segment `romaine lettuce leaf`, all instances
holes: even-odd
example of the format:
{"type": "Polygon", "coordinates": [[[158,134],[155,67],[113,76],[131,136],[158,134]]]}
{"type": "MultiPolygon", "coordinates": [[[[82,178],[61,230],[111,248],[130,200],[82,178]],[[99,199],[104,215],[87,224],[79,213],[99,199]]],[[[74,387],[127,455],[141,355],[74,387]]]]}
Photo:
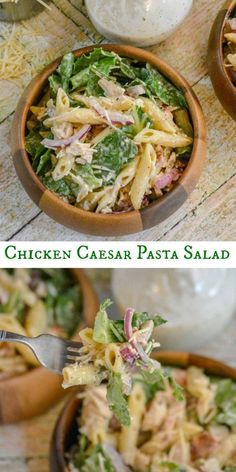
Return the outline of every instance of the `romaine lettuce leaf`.
{"type": "Polygon", "coordinates": [[[134,119],[134,124],[125,126],[122,129],[123,132],[127,134],[128,137],[133,138],[140,132],[145,128],[152,128],[153,126],[153,122],[152,120],[147,113],[145,113],[141,107],[137,106],[135,106],[132,112],[132,115],[134,119]]]}
{"type": "Polygon", "coordinates": [[[120,131],[115,131],[102,140],[96,147],[96,151],[93,156],[92,165],[95,175],[99,178],[103,179],[103,184],[108,185],[113,184],[117,176],[124,166],[128,164],[138,153],[138,148],[136,144],[124,133],[120,131]]]}
{"type": "MultiPolygon", "coordinates": [[[[92,450],[89,455],[85,458],[84,459],[82,466],[81,464],[79,470],[82,472],[116,472],[116,471],[109,457],[107,457],[101,445],[96,445],[92,450]]],[[[76,462],[74,466],[77,466],[76,462]]]]}
{"type": "Polygon", "coordinates": [[[95,320],[94,328],[93,333],[93,338],[96,342],[101,343],[108,344],[116,341],[116,339],[111,329],[110,328],[110,321],[107,314],[106,310],[112,303],[110,299],[106,299],[100,306],[99,312],[97,314],[95,320]]]}
{"type": "Polygon", "coordinates": [[[218,423],[223,424],[230,426],[236,426],[236,382],[230,379],[223,379],[218,382],[216,394],[215,398],[215,402],[219,410],[219,411],[215,419],[218,423]]]}
{"type": "Polygon", "coordinates": [[[123,387],[121,377],[119,374],[111,374],[111,376],[107,388],[107,398],[109,407],[121,424],[125,426],[130,426],[130,417],[129,413],[127,397],[123,393],[123,387]]]}
{"type": "Polygon", "coordinates": [[[179,89],[170,82],[159,72],[148,64],[147,63],[147,67],[140,70],[140,77],[143,82],[145,82],[146,86],[149,90],[151,94],[159,99],[164,103],[168,105],[175,106],[182,108],[187,108],[187,103],[183,91],[179,89]]]}
{"type": "Polygon", "coordinates": [[[42,139],[43,139],[39,132],[31,130],[28,134],[25,139],[25,147],[26,151],[30,154],[31,157],[36,158],[40,157],[41,154],[45,152],[45,148],[44,147],[41,143],[42,139]]]}

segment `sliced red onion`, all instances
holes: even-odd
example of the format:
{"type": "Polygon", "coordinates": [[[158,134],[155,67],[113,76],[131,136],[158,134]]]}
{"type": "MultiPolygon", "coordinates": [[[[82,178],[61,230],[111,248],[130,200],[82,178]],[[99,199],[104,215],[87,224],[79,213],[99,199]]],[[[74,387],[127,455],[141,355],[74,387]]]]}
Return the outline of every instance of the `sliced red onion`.
{"type": "Polygon", "coordinates": [[[120,454],[109,444],[103,444],[103,447],[102,445],[105,454],[109,457],[116,472],[131,472],[131,469],[127,466],[125,464],[120,454]]]}
{"type": "Polygon", "coordinates": [[[144,86],[142,84],[138,84],[133,86],[132,86],[127,89],[126,92],[129,95],[133,97],[140,96],[140,95],[144,95],[146,93],[145,90],[144,86]]]}
{"type": "Polygon", "coordinates": [[[131,346],[129,347],[128,345],[121,349],[120,348],[120,353],[124,361],[131,365],[133,365],[134,364],[136,359],[137,359],[137,355],[135,351],[133,350],[132,350],[131,346]]]}
{"type": "Polygon", "coordinates": [[[157,179],[155,183],[155,187],[159,190],[160,190],[171,184],[172,182],[177,180],[178,179],[180,175],[177,169],[171,169],[169,172],[158,178],[157,179]]]}
{"type": "Polygon", "coordinates": [[[132,347],[136,350],[139,357],[144,363],[148,363],[150,362],[150,358],[149,357],[146,353],[143,348],[136,340],[132,340],[131,343],[132,347]]]}
{"type": "Polygon", "coordinates": [[[104,92],[107,97],[119,98],[120,97],[124,95],[125,89],[123,88],[119,85],[115,83],[110,80],[105,79],[107,78],[101,78],[98,83],[101,88],[102,88],[104,92]]]}
{"type": "Polygon", "coordinates": [[[48,139],[46,138],[42,140],[41,144],[45,147],[51,149],[55,149],[63,147],[65,147],[71,144],[75,141],[84,138],[91,129],[91,125],[84,125],[77,133],[66,139],[57,139],[59,140],[53,139],[48,139]]]}
{"type": "Polygon", "coordinates": [[[92,100],[91,103],[92,108],[96,111],[97,114],[106,120],[109,125],[118,124],[126,125],[133,124],[134,120],[130,115],[126,115],[115,111],[109,111],[107,110],[99,104],[96,100],[92,100]]]}
{"type": "Polygon", "coordinates": [[[133,334],[132,321],[134,313],[135,310],[131,308],[127,308],[129,309],[126,309],[124,317],[124,331],[126,339],[128,340],[131,338],[133,334]]]}

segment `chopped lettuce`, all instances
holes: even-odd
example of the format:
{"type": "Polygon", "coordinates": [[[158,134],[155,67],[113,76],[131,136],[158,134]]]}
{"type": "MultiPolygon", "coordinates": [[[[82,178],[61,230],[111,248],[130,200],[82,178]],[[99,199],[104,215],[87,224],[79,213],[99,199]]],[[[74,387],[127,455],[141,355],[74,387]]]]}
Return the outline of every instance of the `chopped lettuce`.
{"type": "Polygon", "coordinates": [[[90,190],[92,190],[98,188],[102,186],[102,180],[97,178],[94,173],[92,166],[90,164],[87,164],[83,165],[77,166],[77,174],[75,175],[79,175],[84,181],[88,186],[90,190]]]}
{"type": "Polygon", "coordinates": [[[215,419],[218,423],[223,424],[230,426],[236,426],[236,382],[230,379],[223,379],[218,382],[216,394],[215,398],[215,402],[218,408],[218,413],[215,419]]]}
{"type": "Polygon", "coordinates": [[[140,75],[141,80],[145,83],[147,88],[152,96],[156,97],[160,100],[167,105],[180,107],[181,108],[187,108],[187,103],[183,91],[179,89],[165,78],[162,74],[148,64],[145,68],[141,68],[140,75]]]}
{"type": "Polygon", "coordinates": [[[26,150],[33,158],[37,158],[42,154],[45,152],[45,148],[41,143],[42,139],[43,139],[39,132],[33,130],[28,133],[28,134],[25,139],[25,146],[26,150]]]}
{"type": "Polygon", "coordinates": [[[134,120],[134,124],[125,126],[122,129],[123,132],[127,134],[128,137],[133,138],[140,132],[145,128],[152,128],[153,126],[153,122],[147,113],[145,113],[141,107],[137,106],[135,106],[132,112],[132,113],[134,120]]]}
{"type": "Polygon", "coordinates": [[[173,462],[166,461],[162,461],[160,465],[163,467],[167,468],[170,472],[187,472],[187,469],[173,462]]]}
{"type": "Polygon", "coordinates": [[[59,180],[55,181],[50,174],[48,175],[42,176],[42,181],[45,186],[50,190],[53,192],[57,193],[62,197],[66,197],[71,203],[75,203],[76,202],[76,198],[78,194],[80,189],[79,185],[73,182],[70,176],[62,178],[59,180]]]}
{"type": "Polygon", "coordinates": [[[109,407],[121,424],[127,427],[130,425],[130,417],[129,413],[127,397],[123,394],[123,386],[120,374],[113,373],[108,384],[107,389],[107,398],[109,407]]]}
{"type": "Polygon", "coordinates": [[[146,321],[151,320],[154,322],[154,326],[157,327],[161,325],[166,323],[167,321],[163,319],[160,315],[155,315],[152,317],[146,312],[135,312],[133,316],[132,323],[133,327],[137,327],[138,328],[146,321]]]}
{"type": "Polygon", "coordinates": [[[136,156],[138,152],[138,148],[136,144],[124,133],[120,131],[115,131],[109,135],[105,138],[95,147],[96,151],[93,156],[92,165],[94,172],[97,177],[102,179],[104,185],[109,185],[115,182],[116,177],[125,165],[126,165],[136,156]]]}
{"type": "Polygon", "coordinates": [[[107,457],[101,445],[98,445],[90,449],[89,455],[85,453],[83,448],[80,447],[75,450],[77,451],[72,451],[72,462],[75,467],[82,472],[116,472],[116,471],[109,457],[107,457]]]}
{"type": "Polygon", "coordinates": [[[116,339],[110,327],[111,320],[109,320],[106,310],[112,303],[111,300],[107,299],[100,306],[99,312],[97,314],[95,320],[94,328],[93,333],[93,338],[96,342],[101,343],[108,344],[114,342],[116,339]]]}
{"type": "Polygon", "coordinates": [[[7,302],[3,304],[0,303],[0,313],[13,313],[18,321],[19,321],[19,323],[23,325],[25,317],[25,306],[20,291],[18,291],[11,294],[7,302]]]}

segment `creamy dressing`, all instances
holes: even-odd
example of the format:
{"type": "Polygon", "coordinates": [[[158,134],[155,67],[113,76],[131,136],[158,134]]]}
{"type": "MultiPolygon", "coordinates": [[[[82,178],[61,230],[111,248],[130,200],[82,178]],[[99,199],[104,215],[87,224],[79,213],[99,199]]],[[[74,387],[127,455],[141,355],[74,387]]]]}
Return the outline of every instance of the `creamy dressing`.
{"type": "Polygon", "coordinates": [[[187,269],[162,269],[152,270],[148,269],[132,271],[132,275],[128,270],[117,269],[113,273],[112,288],[116,300],[122,311],[124,306],[132,306],[141,311],[146,311],[152,314],[158,313],[168,320],[167,324],[157,330],[157,338],[165,349],[190,349],[199,346],[219,333],[233,315],[235,310],[235,272],[222,269],[187,269]]]}
{"type": "Polygon", "coordinates": [[[89,15],[96,28],[104,35],[113,40],[118,40],[140,46],[147,46],[163,40],[181,23],[189,12],[192,5],[192,0],[155,0],[86,0],[86,4],[89,15]]]}

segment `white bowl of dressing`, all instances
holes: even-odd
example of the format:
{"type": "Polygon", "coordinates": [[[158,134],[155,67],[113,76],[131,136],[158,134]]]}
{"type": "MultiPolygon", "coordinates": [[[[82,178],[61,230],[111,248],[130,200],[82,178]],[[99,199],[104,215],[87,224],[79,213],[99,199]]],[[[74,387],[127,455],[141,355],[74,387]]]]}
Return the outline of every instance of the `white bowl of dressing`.
{"type": "Polygon", "coordinates": [[[138,311],[146,311],[153,315],[157,313],[167,320],[166,324],[156,329],[156,338],[164,349],[181,350],[191,350],[201,346],[221,332],[236,312],[236,294],[235,290],[236,270],[218,269],[144,269],[140,270],[114,269],[112,275],[112,292],[123,316],[125,307],[133,307],[138,311]]]}
{"type": "Polygon", "coordinates": [[[104,36],[112,41],[124,43],[142,47],[150,46],[158,43],[166,39],[183,21],[188,14],[192,6],[193,0],[85,0],[86,5],[89,17],[97,30],[104,36]]]}

